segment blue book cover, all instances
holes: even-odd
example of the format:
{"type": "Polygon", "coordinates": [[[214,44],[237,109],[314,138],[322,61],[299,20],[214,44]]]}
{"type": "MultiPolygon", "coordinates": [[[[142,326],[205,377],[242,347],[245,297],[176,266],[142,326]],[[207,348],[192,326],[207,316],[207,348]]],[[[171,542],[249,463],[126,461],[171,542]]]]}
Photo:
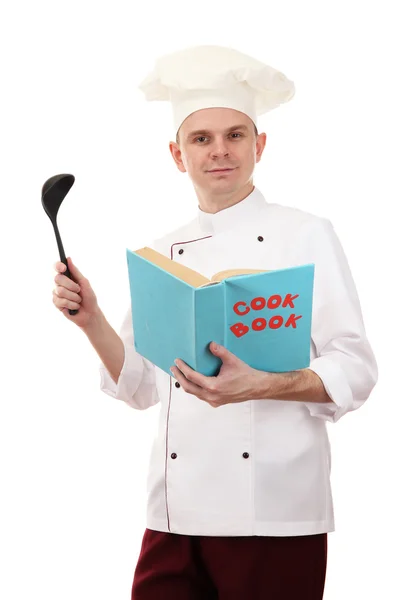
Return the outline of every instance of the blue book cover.
{"type": "Polygon", "coordinates": [[[213,341],[222,345],[253,368],[271,372],[286,372],[308,367],[310,362],[311,327],[314,274],[314,263],[270,271],[246,269],[223,271],[214,275],[211,280],[147,247],[136,251],[127,250],[127,259],[135,350],[171,376],[170,368],[176,358],[182,359],[193,369],[207,376],[217,375],[222,361],[211,353],[208,345],[213,341]]]}

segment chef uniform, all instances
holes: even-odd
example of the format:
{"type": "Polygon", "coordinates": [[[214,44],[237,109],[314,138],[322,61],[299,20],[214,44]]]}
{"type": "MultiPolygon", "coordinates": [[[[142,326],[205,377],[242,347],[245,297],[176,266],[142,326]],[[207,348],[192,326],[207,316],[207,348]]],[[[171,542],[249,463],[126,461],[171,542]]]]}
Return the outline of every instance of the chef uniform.
{"type": "MultiPolygon", "coordinates": [[[[158,430],[152,446],[147,484],[148,497],[147,526],[131,592],[133,600],[217,598],[227,600],[306,598],[312,600],[322,599],[325,578],[327,533],[335,530],[330,480],[331,458],[326,422],[336,423],[343,415],[364,405],[377,380],[377,364],[366,336],[358,295],[344,251],[330,221],[302,210],[274,203],[256,187],[241,202],[213,214],[200,210],[188,224],[149,244],[166,256],[210,278],[217,271],[236,268],[270,270],[311,263],[315,264],[310,367],[321,379],[331,400],[327,403],[257,399],[214,407],[183,390],[177,381],[135,351],[130,306],[119,330],[126,354],[118,382],[114,382],[104,365],[100,363],[101,391],[141,411],[160,403],[158,430]]],[[[283,74],[236,51],[212,46],[201,46],[163,57],[141,87],[148,99],[172,100],[175,131],[192,111],[219,105],[240,110],[256,121],[258,115],[292,98],[295,87],[283,74]]]]}

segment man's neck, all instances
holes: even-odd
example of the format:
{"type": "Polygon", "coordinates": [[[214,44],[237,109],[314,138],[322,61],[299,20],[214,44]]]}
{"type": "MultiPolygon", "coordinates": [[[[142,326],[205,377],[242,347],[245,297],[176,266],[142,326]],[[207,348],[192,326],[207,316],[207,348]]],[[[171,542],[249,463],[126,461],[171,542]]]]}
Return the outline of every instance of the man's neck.
{"type": "Polygon", "coordinates": [[[214,214],[222,210],[230,207],[238,203],[251,194],[255,187],[252,181],[251,181],[240,189],[233,193],[225,194],[218,194],[214,195],[204,194],[202,190],[196,190],[199,208],[204,212],[214,214]]]}

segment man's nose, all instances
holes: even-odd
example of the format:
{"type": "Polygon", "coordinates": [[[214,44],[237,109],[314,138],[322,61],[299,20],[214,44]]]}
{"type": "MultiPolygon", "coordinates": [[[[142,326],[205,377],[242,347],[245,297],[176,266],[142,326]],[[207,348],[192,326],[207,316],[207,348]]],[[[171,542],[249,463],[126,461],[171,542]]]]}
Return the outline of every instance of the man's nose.
{"type": "Polygon", "coordinates": [[[212,145],[211,152],[213,156],[217,156],[228,155],[229,151],[227,141],[223,138],[215,138],[215,139],[212,145]]]}

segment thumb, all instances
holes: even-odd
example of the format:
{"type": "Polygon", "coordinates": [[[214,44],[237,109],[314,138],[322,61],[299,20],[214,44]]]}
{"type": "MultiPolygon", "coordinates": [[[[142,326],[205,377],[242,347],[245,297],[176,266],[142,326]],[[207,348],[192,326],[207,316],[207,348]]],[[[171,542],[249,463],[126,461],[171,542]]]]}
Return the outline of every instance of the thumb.
{"type": "Polygon", "coordinates": [[[85,279],[83,275],[72,261],[71,257],[67,257],[67,261],[69,270],[74,281],[78,283],[79,283],[85,279]]]}
{"type": "Polygon", "coordinates": [[[223,346],[219,345],[214,342],[212,342],[209,347],[212,353],[217,356],[221,358],[223,360],[228,360],[233,356],[231,352],[230,352],[223,346]]]}

